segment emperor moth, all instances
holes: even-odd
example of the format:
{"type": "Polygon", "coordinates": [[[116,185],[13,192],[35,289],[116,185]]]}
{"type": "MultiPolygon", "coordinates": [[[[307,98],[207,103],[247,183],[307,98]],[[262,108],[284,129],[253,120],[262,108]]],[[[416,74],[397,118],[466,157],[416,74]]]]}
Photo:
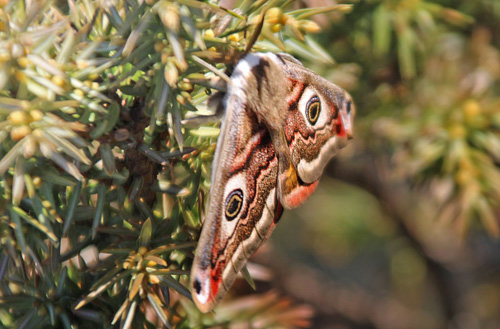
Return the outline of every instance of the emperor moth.
{"type": "Polygon", "coordinates": [[[296,208],[312,194],[327,163],[352,137],[352,122],[354,115],[354,107],[351,97],[346,91],[304,67],[299,61],[289,55],[266,53],[249,53],[237,63],[221,103],[224,113],[214,156],[211,183],[210,198],[191,272],[191,287],[193,300],[201,311],[208,312],[222,299],[249,258],[270,235],[285,208],[296,208]]]}

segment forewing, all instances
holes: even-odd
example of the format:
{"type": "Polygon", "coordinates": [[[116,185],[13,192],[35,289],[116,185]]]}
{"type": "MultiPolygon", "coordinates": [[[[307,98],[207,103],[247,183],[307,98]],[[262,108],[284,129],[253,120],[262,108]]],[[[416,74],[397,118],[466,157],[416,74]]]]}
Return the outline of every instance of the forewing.
{"type": "Polygon", "coordinates": [[[212,309],[224,296],[234,280],[236,275],[246,263],[248,259],[269,235],[282,212],[282,208],[277,199],[276,188],[278,169],[278,161],[269,132],[264,123],[259,123],[254,110],[250,108],[244,83],[240,76],[246,74],[253,74],[243,65],[236,68],[232,78],[232,85],[228,90],[225,100],[226,111],[216,149],[214,160],[209,206],[203,225],[194,260],[191,275],[192,296],[199,309],[206,312],[212,309]]]}

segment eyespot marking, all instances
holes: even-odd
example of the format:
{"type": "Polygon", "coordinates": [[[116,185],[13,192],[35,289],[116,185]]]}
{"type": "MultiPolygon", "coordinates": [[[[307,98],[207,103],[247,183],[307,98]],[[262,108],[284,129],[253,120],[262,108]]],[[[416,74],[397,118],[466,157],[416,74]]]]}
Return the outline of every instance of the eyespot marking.
{"type": "Polygon", "coordinates": [[[201,289],[201,283],[198,279],[194,279],[196,280],[193,283],[193,287],[198,295],[199,293],[200,295],[201,289]]]}
{"type": "Polygon", "coordinates": [[[236,189],[230,193],[226,199],[226,206],[225,215],[227,220],[230,221],[234,219],[238,215],[241,210],[243,203],[243,193],[241,189],[236,189]]]}
{"type": "Polygon", "coordinates": [[[307,102],[306,109],[306,115],[307,119],[311,125],[314,125],[318,120],[321,110],[321,104],[319,99],[318,96],[314,96],[307,102]]]}

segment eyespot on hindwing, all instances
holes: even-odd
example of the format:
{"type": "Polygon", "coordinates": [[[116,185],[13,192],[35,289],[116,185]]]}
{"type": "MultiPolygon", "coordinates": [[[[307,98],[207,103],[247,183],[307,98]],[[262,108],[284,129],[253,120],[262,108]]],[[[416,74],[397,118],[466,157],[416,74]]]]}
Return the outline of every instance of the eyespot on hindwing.
{"type": "Polygon", "coordinates": [[[321,110],[321,104],[319,99],[318,96],[314,96],[307,102],[306,107],[306,115],[307,119],[311,125],[314,125],[318,120],[321,110]]]}

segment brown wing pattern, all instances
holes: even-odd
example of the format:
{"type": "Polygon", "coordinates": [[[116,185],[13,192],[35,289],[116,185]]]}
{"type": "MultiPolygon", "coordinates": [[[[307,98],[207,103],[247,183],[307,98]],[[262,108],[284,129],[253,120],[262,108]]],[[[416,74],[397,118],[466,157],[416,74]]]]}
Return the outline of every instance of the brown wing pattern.
{"type": "Polygon", "coordinates": [[[268,53],[264,54],[249,54],[236,66],[223,101],[225,113],[214,157],[210,200],[192,267],[191,279],[192,295],[197,306],[204,312],[211,310],[224,296],[239,272],[256,249],[267,239],[281,215],[283,208],[292,208],[303,202],[314,190],[326,162],[335,154],[336,150],[344,146],[350,134],[350,116],[345,105],[351,98],[340,88],[319,77],[305,68],[293,58],[268,53]]]}

